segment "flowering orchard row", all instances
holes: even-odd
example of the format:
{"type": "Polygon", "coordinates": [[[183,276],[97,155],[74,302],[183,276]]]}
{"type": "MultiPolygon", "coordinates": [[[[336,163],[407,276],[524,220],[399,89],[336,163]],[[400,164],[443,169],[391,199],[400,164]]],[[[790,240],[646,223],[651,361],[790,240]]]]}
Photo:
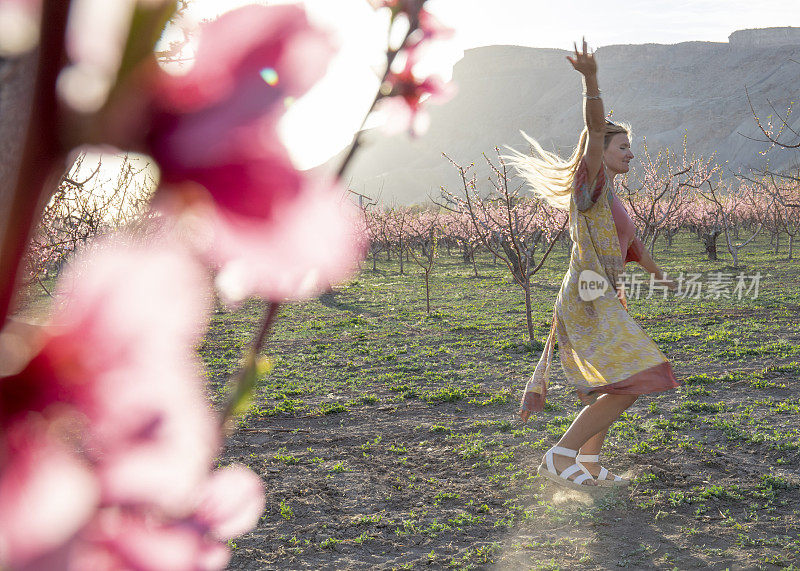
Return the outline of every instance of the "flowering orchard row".
{"type": "MultiPolygon", "coordinates": [[[[685,172],[658,176],[649,157],[641,169],[628,174],[616,190],[643,240],[652,250],[657,240],[662,238],[669,247],[680,230],[691,232],[701,244],[709,259],[716,260],[719,246],[728,252],[737,266],[740,251],[760,232],[768,236],[777,254],[785,240],[789,260],[793,257],[795,240],[800,230],[800,183],[790,179],[779,180],[774,177],[743,177],[720,181],[711,169],[692,173],[693,165],[685,172]]],[[[492,188],[489,192],[479,192],[474,178],[466,180],[465,192],[451,193],[445,189],[442,200],[427,206],[382,206],[361,200],[362,222],[368,242],[367,250],[374,261],[378,255],[399,255],[410,248],[422,248],[432,234],[448,248],[457,247],[462,250],[464,262],[473,264],[476,251],[505,251],[514,239],[523,241],[531,256],[546,249],[553,240],[569,240],[565,228],[567,212],[553,208],[521,189],[506,196],[492,188]]],[[[506,185],[518,184],[508,173],[506,185]]]]}
{"type": "MultiPolygon", "coordinates": [[[[750,237],[763,231],[778,252],[785,240],[789,259],[793,257],[795,239],[800,229],[800,209],[792,205],[800,202],[800,186],[795,181],[782,184],[775,177],[732,180],[728,183],[710,182],[688,184],[657,179],[651,158],[646,157],[642,176],[635,170],[617,189],[643,240],[652,247],[660,237],[670,245],[679,230],[691,231],[702,245],[710,259],[716,259],[719,245],[733,256],[747,245],[750,237]]],[[[151,180],[136,178],[137,170],[126,157],[116,181],[97,181],[97,169],[79,181],[75,175],[80,170],[81,160],[64,176],[44,212],[37,231],[29,245],[26,277],[28,281],[42,283],[43,278],[56,275],[72,253],[91,239],[121,227],[149,229],[142,221],[151,214],[145,206],[154,186],[151,180]]],[[[457,247],[462,250],[465,263],[474,263],[474,252],[484,249],[478,228],[489,229],[499,249],[511,231],[508,226],[508,212],[503,212],[502,201],[475,196],[486,204],[481,222],[476,226],[467,206],[451,199],[429,207],[383,207],[361,200],[362,210],[360,219],[373,263],[378,254],[391,255],[413,245],[421,247],[433,229],[446,248],[457,247]]],[[[565,224],[566,213],[541,205],[527,193],[521,192],[514,199],[514,231],[535,247],[547,245],[565,224]]],[[[405,270],[401,259],[400,272],[405,270]]]]}

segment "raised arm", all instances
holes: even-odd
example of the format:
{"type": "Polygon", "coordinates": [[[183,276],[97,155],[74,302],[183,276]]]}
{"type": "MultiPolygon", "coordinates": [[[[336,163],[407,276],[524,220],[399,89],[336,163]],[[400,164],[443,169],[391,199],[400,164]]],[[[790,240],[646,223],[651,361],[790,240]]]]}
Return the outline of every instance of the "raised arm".
{"type": "Polygon", "coordinates": [[[597,63],[593,54],[587,50],[587,43],[584,38],[582,45],[582,51],[579,51],[576,44],[574,57],[566,57],[576,71],[582,74],[584,87],[584,117],[586,126],[588,130],[588,142],[586,151],[584,156],[588,167],[587,177],[589,181],[595,180],[602,166],[603,149],[605,132],[605,119],[604,108],[598,85],[597,74],[597,63]]]}

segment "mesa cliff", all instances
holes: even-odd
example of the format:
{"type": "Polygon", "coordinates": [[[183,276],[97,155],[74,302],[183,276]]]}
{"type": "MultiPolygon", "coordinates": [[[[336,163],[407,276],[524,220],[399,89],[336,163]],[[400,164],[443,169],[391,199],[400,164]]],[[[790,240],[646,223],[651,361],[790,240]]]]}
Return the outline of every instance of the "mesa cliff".
{"type": "MultiPolygon", "coordinates": [[[[634,129],[633,151],[640,154],[645,143],[652,152],[666,146],[679,152],[685,139],[689,151],[706,156],[714,154],[728,174],[769,164],[772,169],[786,168],[798,162],[798,150],[768,149],[768,145],[749,138],[763,138],[753,118],[747,94],[761,119],[775,122],[800,95],[800,27],[734,31],[727,42],[687,42],[676,44],[615,45],[598,48],[599,76],[606,112],[613,111],[613,118],[630,123],[634,129]]],[[[367,137],[369,142],[356,158],[347,175],[353,189],[389,202],[414,203],[438,196],[440,184],[456,192],[460,183],[454,168],[441,155],[443,151],[461,164],[476,163],[480,182],[488,175],[481,153],[494,154],[494,147],[508,145],[523,151],[527,145],[519,133],[521,129],[541,142],[544,147],[568,155],[582,126],[581,78],[566,61],[567,50],[500,45],[469,49],[454,67],[453,78],[458,90],[454,98],[440,106],[429,106],[431,125],[425,136],[413,140],[402,134],[389,137],[375,133],[367,137]]],[[[789,116],[790,126],[800,131],[800,116],[794,113],[789,116]]]]}

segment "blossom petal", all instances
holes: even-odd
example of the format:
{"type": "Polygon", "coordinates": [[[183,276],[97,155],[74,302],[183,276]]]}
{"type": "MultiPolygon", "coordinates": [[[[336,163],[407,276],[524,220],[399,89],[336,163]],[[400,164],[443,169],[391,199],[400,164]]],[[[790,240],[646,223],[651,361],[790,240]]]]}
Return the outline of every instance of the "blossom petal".
{"type": "Polygon", "coordinates": [[[52,366],[62,377],[73,375],[85,381],[92,396],[83,411],[90,423],[86,446],[97,466],[106,501],[128,502],[149,501],[169,511],[187,511],[192,492],[205,475],[218,442],[217,429],[204,398],[193,349],[203,331],[209,303],[208,285],[203,271],[187,252],[175,246],[138,245],[101,240],[74,263],[57,289],[64,303],[53,318],[60,324],[52,327],[54,335],[43,350],[56,364],[52,366]]]}
{"type": "MultiPolygon", "coordinates": [[[[164,74],[155,102],[161,110],[156,116],[150,139],[152,151],[168,180],[178,179],[183,169],[226,163],[230,150],[230,142],[241,128],[252,126],[256,122],[268,121],[273,128],[285,111],[285,99],[300,97],[323,75],[334,51],[329,35],[310,25],[301,7],[286,5],[265,7],[252,5],[229,12],[202,28],[194,65],[186,75],[174,77],[164,74]]],[[[265,141],[250,140],[250,147],[258,146],[265,141]]]]}
{"type": "Polygon", "coordinates": [[[213,472],[202,493],[195,517],[207,525],[214,536],[223,541],[233,538],[251,530],[257,523],[265,507],[264,487],[259,477],[250,469],[240,465],[231,465],[213,472]]]}
{"type": "MultiPolygon", "coordinates": [[[[91,569],[95,571],[112,571],[120,569],[129,569],[139,571],[195,571],[202,568],[199,563],[204,557],[204,545],[206,541],[202,530],[182,522],[164,521],[145,512],[115,508],[108,508],[99,511],[89,526],[85,529],[76,543],[71,562],[73,569],[91,569]]],[[[217,568],[222,569],[227,561],[217,568]]]]}
{"type": "Polygon", "coordinates": [[[0,473],[0,564],[19,567],[63,544],[89,520],[99,501],[99,487],[88,466],[66,447],[38,429],[19,425],[3,436],[14,445],[4,451],[7,457],[0,473]]]}
{"type": "Polygon", "coordinates": [[[221,267],[217,280],[218,289],[227,301],[237,302],[251,295],[258,295],[274,300],[307,299],[318,295],[349,276],[355,271],[362,252],[355,209],[334,190],[305,189],[295,201],[284,205],[269,224],[258,224],[251,221],[230,218],[218,218],[214,227],[215,239],[208,255],[221,267]]]}

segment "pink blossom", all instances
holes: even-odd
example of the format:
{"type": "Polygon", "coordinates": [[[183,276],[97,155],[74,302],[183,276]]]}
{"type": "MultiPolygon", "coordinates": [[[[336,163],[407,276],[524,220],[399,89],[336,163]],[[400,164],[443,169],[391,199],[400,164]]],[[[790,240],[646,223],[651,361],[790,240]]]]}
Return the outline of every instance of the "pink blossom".
{"type": "Polygon", "coordinates": [[[353,271],[359,253],[355,233],[337,187],[311,180],[295,169],[276,131],[277,122],[284,112],[287,98],[299,97],[321,77],[334,50],[327,35],[310,26],[302,9],[296,6],[250,6],[224,15],[201,30],[196,60],[188,74],[177,77],[164,76],[156,90],[156,113],[148,144],[162,171],[162,186],[158,202],[163,211],[188,219],[199,233],[194,242],[204,258],[220,270],[218,283],[227,299],[234,301],[253,294],[275,299],[313,297],[353,271]]]}
{"type": "Polygon", "coordinates": [[[41,0],[0,0],[0,56],[17,55],[33,48],[38,42],[39,38],[41,14],[41,0]]]}
{"type": "Polygon", "coordinates": [[[204,274],[186,253],[174,248],[100,243],[63,277],[57,293],[64,300],[54,313],[51,336],[40,355],[53,359],[56,384],[83,383],[86,402],[74,401],[90,422],[85,435],[87,454],[96,465],[105,501],[152,502],[168,510],[181,509],[207,471],[210,458],[217,446],[216,428],[200,390],[199,367],[191,358],[191,349],[202,334],[208,309],[208,292],[203,288],[204,274]]]}
{"type": "Polygon", "coordinates": [[[433,40],[450,38],[454,34],[454,30],[441,24],[424,6],[426,0],[367,0],[374,9],[389,8],[392,14],[391,19],[393,20],[401,15],[408,19],[410,36],[408,42],[405,47],[415,47],[433,40]]]}
{"type": "Polygon", "coordinates": [[[392,11],[392,16],[393,20],[398,14],[403,14],[415,21],[417,15],[422,8],[426,0],[368,0],[369,4],[375,9],[388,8],[392,11]]]}
{"type": "Polygon", "coordinates": [[[231,465],[214,472],[203,488],[194,516],[194,520],[205,526],[217,540],[226,541],[247,532],[255,526],[265,507],[262,482],[255,473],[240,465],[231,465]]]}
{"type": "Polygon", "coordinates": [[[445,26],[427,10],[423,9],[419,13],[418,19],[419,23],[419,29],[422,33],[417,43],[426,41],[450,39],[454,34],[454,30],[452,28],[445,26]]]}
{"type": "MultiPolygon", "coordinates": [[[[427,130],[429,123],[428,115],[422,110],[422,103],[427,100],[432,103],[443,102],[451,98],[454,92],[452,85],[444,83],[438,76],[419,77],[412,71],[423,53],[427,51],[433,40],[450,38],[454,32],[451,28],[445,27],[431,13],[424,9],[425,0],[368,0],[375,9],[385,7],[390,9],[392,25],[398,16],[403,15],[408,22],[409,29],[402,46],[395,50],[390,50],[389,55],[398,53],[405,58],[405,63],[401,71],[389,70],[381,87],[381,98],[376,107],[389,117],[384,129],[390,133],[408,130],[412,136],[418,136],[427,130]]],[[[390,56],[389,61],[394,64],[398,64],[390,56]]]]}
{"type": "Polygon", "coordinates": [[[408,129],[412,135],[416,136],[424,133],[427,129],[429,122],[428,116],[423,107],[424,103],[441,103],[451,98],[456,90],[452,85],[444,82],[437,76],[431,76],[421,79],[414,74],[413,70],[415,59],[413,53],[407,60],[405,65],[400,72],[390,72],[381,88],[384,97],[379,103],[382,111],[389,115],[389,120],[385,128],[391,133],[408,129]]]}
{"type": "MultiPolygon", "coordinates": [[[[256,221],[272,221],[278,212],[302,193],[304,182],[302,175],[292,166],[287,152],[282,148],[275,148],[271,154],[252,158],[240,157],[223,165],[212,165],[193,169],[192,176],[210,196],[210,202],[226,219],[235,220],[239,218],[256,221]]],[[[185,183],[175,185],[164,192],[176,195],[184,195],[188,193],[195,193],[198,189],[185,183]]]]}
{"type": "Polygon", "coordinates": [[[253,5],[229,12],[202,28],[194,65],[185,76],[161,74],[156,90],[154,103],[156,110],[149,138],[151,152],[159,163],[166,192],[174,185],[190,180],[206,188],[217,205],[242,215],[268,218],[274,204],[294,199],[302,185],[275,130],[277,122],[285,111],[287,99],[301,96],[322,76],[334,50],[327,35],[309,25],[303,10],[296,6],[257,6],[253,5]],[[247,199],[235,197],[245,187],[247,199]]]}
{"type": "Polygon", "coordinates": [[[202,334],[208,307],[208,291],[202,271],[187,253],[175,246],[136,245],[100,240],[70,268],[59,284],[57,305],[50,323],[35,334],[26,329],[30,359],[0,381],[0,564],[26,571],[57,568],[81,570],[184,570],[223,569],[230,557],[225,541],[254,527],[265,505],[260,479],[247,468],[233,465],[209,474],[210,464],[218,446],[217,424],[203,398],[192,349],[202,334]]]}
{"type": "Polygon", "coordinates": [[[34,343],[36,354],[17,372],[0,378],[0,529],[0,556],[3,562],[23,562],[45,552],[83,526],[97,504],[145,504],[163,513],[182,517],[192,510],[192,500],[207,476],[210,462],[218,443],[217,427],[205,403],[191,349],[201,336],[208,304],[203,274],[187,254],[174,248],[100,242],[65,274],[57,290],[60,303],[34,343]],[[52,514],[43,531],[30,532],[45,514],[52,514]]]}
{"type": "Polygon", "coordinates": [[[148,137],[150,151],[159,164],[162,177],[161,195],[185,195],[188,181],[207,191],[214,208],[221,212],[214,222],[221,223],[241,217],[271,221],[276,210],[295,199],[302,192],[304,180],[294,167],[276,132],[276,124],[285,111],[287,99],[301,96],[323,75],[333,49],[328,36],[310,26],[302,9],[296,6],[248,6],[225,14],[202,28],[194,64],[187,74],[176,77],[161,72],[155,89],[153,125],[148,137]]]}
{"type": "Polygon", "coordinates": [[[50,552],[69,540],[88,520],[98,505],[100,490],[88,464],[76,456],[69,446],[48,432],[45,423],[36,418],[25,423],[3,428],[3,444],[0,450],[0,564],[7,564],[15,568],[28,564],[44,553],[50,552]]]}
{"type": "Polygon", "coordinates": [[[242,466],[232,465],[213,472],[199,490],[194,510],[184,518],[163,518],[155,511],[133,507],[114,507],[101,510],[75,541],[72,550],[76,569],[110,570],[124,568],[146,571],[223,569],[231,556],[224,542],[247,531],[256,525],[265,505],[262,482],[252,471],[242,466]]]}
{"type": "Polygon", "coordinates": [[[197,571],[209,569],[223,569],[228,562],[229,554],[225,546],[209,537],[190,520],[162,519],[156,514],[141,509],[112,507],[100,510],[95,517],[70,546],[70,568],[75,570],[90,569],[94,571],[112,571],[120,569],[135,571],[197,571]]]}
{"type": "Polygon", "coordinates": [[[228,217],[223,223],[216,223],[211,230],[214,247],[210,255],[221,268],[216,281],[222,296],[229,301],[237,301],[254,294],[275,300],[312,298],[355,272],[362,249],[357,210],[351,203],[343,199],[336,186],[330,187],[321,182],[315,187],[307,187],[293,202],[285,204],[277,211],[273,221],[267,224],[250,219],[228,217]]]}

